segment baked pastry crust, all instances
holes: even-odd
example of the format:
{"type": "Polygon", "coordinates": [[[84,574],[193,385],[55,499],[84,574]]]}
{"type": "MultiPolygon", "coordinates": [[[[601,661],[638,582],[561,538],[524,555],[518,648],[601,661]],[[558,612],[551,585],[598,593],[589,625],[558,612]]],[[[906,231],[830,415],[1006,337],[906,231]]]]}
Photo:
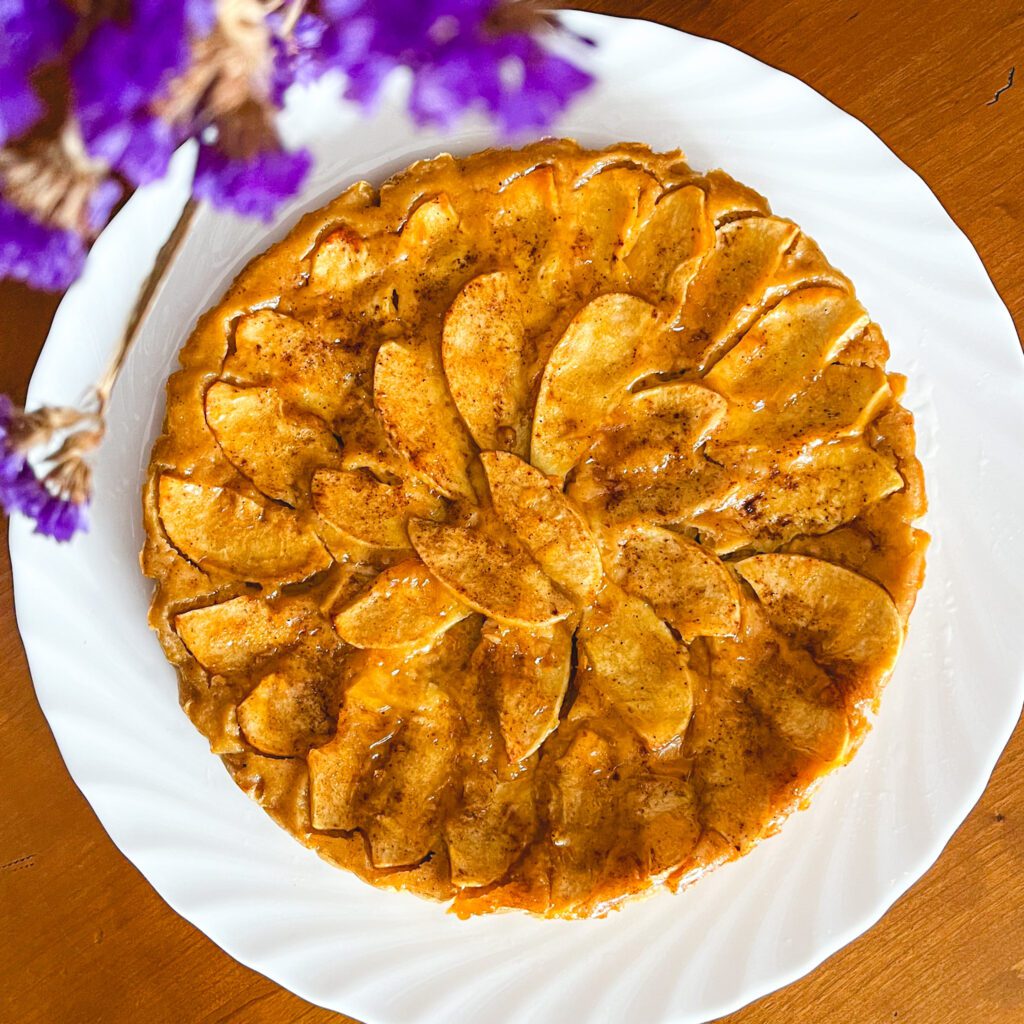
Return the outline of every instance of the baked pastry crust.
{"type": "Polygon", "coordinates": [[[593,916],[662,882],[673,889],[748,850],[805,801],[816,780],[854,755],[892,667],[923,575],[926,536],[913,526],[926,505],[911,416],[899,403],[904,380],[886,372],[887,345],[845,279],[797,225],[772,215],[765,199],[721,172],[694,173],[679,152],[659,154],[631,143],[596,152],[551,139],[524,148],[418,162],[377,189],[362,181],[311,215],[245,269],[220,302],[200,319],[168,384],[166,418],[145,482],[143,572],[157,582],[149,619],[179,676],[181,704],[240,786],[301,842],[371,883],[450,901],[459,915],[514,908],[551,916],[593,916]]]}

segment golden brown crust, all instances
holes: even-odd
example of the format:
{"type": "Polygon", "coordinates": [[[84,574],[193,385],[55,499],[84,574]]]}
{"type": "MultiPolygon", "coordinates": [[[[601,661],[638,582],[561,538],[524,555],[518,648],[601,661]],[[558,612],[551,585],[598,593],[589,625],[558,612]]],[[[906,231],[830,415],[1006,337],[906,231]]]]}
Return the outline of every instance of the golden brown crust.
{"type": "Polygon", "coordinates": [[[149,619],[179,677],[181,704],[242,788],[306,846],[371,883],[448,901],[460,916],[513,908],[550,916],[597,915],[663,882],[673,889],[749,849],[804,801],[821,775],[850,758],[864,736],[923,578],[926,536],[914,527],[926,504],[911,415],[899,405],[903,378],[883,373],[889,349],[848,283],[795,224],[773,217],[764,198],[719,171],[695,174],[678,152],[657,154],[636,143],[590,152],[564,139],[417,163],[379,188],[358,182],[251,263],[196,327],[168,384],[166,417],[145,484],[143,571],[157,582],[149,619]]]}

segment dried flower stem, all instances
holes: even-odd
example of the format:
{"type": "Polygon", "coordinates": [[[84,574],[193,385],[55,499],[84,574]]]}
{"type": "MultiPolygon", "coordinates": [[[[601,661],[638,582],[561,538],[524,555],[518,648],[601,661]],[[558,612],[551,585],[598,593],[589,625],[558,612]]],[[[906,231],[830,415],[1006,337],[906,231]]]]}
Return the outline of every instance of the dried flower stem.
{"type": "Polygon", "coordinates": [[[142,286],[120,342],[103,374],[97,382],[93,391],[97,414],[101,421],[101,430],[106,428],[103,422],[112,390],[142,322],[151,310],[157,289],[186,236],[194,217],[197,206],[196,200],[190,197],[185,204],[177,222],[171,233],[157,255],[152,269],[142,286]]]}
{"type": "Polygon", "coordinates": [[[169,237],[158,253],[151,271],[141,287],[124,332],[104,372],[86,398],[81,408],[46,406],[29,412],[17,411],[8,416],[5,432],[9,449],[19,454],[23,462],[32,452],[40,453],[39,463],[46,467],[42,482],[48,492],[58,499],[82,506],[90,500],[92,473],[86,457],[102,443],[106,430],[106,415],[112,391],[141,324],[151,309],[158,288],[189,230],[196,210],[196,200],[190,197],[169,237]]]}
{"type": "Polygon", "coordinates": [[[292,0],[279,28],[279,38],[284,39],[289,38],[305,7],[305,0],[292,0]]]}

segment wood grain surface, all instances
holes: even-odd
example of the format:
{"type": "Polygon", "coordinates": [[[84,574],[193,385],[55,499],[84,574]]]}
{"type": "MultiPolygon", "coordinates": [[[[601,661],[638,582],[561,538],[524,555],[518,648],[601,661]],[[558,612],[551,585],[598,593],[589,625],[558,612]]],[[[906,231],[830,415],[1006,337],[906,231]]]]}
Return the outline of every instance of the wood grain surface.
{"type": "MultiPolygon", "coordinates": [[[[0,1021],[4,1024],[264,1024],[342,1022],[348,1018],[314,1007],[236,963],[167,907],[109,840],[68,775],[35,698],[13,615],[9,562],[4,548],[0,571],[0,1021]]],[[[591,10],[645,17],[729,43],[804,80],[867,124],[927,181],[974,242],[1018,325],[1024,323],[1024,182],[1020,152],[1024,141],[1024,5],[1016,0],[842,0],[602,0],[578,4],[591,10]],[[994,98],[1017,65],[1017,85],[994,98]]],[[[983,798],[934,867],[874,928],[801,981],[727,1018],[730,1024],[911,1024],[1017,1024],[1024,1019],[1024,730],[1018,728],[983,798]]],[[[4,284],[0,289],[0,390],[21,398],[57,302],[55,297],[4,284]]]]}

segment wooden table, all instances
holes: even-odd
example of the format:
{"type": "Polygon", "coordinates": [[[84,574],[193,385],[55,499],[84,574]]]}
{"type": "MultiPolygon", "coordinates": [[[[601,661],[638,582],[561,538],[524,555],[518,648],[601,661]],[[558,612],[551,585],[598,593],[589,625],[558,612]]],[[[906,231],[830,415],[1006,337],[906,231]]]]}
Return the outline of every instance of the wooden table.
{"type": "MultiPolygon", "coordinates": [[[[238,964],[168,908],[113,846],[68,776],[34,696],[12,610],[9,561],[4,550],[0,581],[0,1020],[14,1024],[177,1024],[323,1022],[347,1019],[311,1006],[238,964]]],[[[587,9],[646,17],[727,42],[802,78],[872,128],[927,181],[974,242],[1018,324],[1024,323],[1024,200],[1019,149],[1024,140],[1024,81],[993,99],[1016,63],[1024,80],[1024,7],[1016,0],[975,0],[967,6],[940,0],[664,0],[595,0],[587,9]]],[[[895,1021],[901,1024],[1010,1024],[1024,1017],[1024,730],[1018,728],[982,800],[933,869],[870,931],[803,980],[728,1018],[731,1024],[878,1024],[895,1021]]],[[[0,390],[21,398],[56,304],[56,297],[0,285],[0,390]]]]}

